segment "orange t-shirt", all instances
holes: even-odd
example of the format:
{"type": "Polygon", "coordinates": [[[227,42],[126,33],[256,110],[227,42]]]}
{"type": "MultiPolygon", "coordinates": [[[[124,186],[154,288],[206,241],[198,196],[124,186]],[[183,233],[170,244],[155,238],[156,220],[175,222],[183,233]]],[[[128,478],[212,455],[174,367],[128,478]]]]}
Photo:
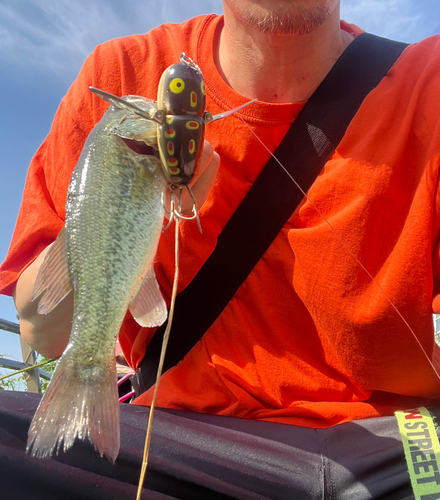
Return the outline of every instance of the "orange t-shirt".
{"type": "MultiPolygon", "coordinates": [[[[438,243],[440,220],[437,181],[440,158],[440,37],[433,37],[408,47],[380,84],[366,98],[339,145],[303,201],[216,322],[181,363],[164,374],[158,396],[158,406],[317,427],[323,427],[360,418],[391,414],[396,408],[407,408],[440,397],[440,382],[411,331],[351,254],[359,259],[407,321],[431,360],[436,357],[431,310],[440,311],[439,286],[440,263],[438,243]],[[338,237],[313,207],[311,201],[334,227],[338,237]]],[[[0,290],[10,294],[22,270],[56,237],[64,222],[67,185],[87,135],[108,106],[87,90],[89,84],[117,95],[138,94],[155,99],[159,78],[166,67],[177,62],[183,50],[199,64],[206,79],[207,107],[213,114],[243,104],[247,99],[233,91],[220,77],[213,59],[214,33],[223,24],[222,16],[202,16],[180,25],[164,25],[148,33],[110,41],[96,48],[60,105],[50,133],[34,157],[27,178],[24,197],[10,251],[0,272],[0,290]]],[[[186,287],[214,249],[217,237],[270,157],[268,153],[236,115],[207,126],[206,137],[222,157],[221,166],[215,185],[200,212],[203,235],[194,222],[182,222],[179,290],[186,287]]],[[[257,102],[239,113],[270,150],[274,150],[305,103],[275,104],[257,102]]],[[[140,363],[153,332],[139,327],[128,315],[120,334],[121,347],[134,368],[140,363]]],[[[163,234],[156,261],[156,273],[164,294],[169,299],[174,270],[173,231],[163,234]]],[[[136,400],[140,404],[149,404],[151,390],[136,400]]],[[[342,28],[360,34],[360,29],[342,22],[342,28]]]]}

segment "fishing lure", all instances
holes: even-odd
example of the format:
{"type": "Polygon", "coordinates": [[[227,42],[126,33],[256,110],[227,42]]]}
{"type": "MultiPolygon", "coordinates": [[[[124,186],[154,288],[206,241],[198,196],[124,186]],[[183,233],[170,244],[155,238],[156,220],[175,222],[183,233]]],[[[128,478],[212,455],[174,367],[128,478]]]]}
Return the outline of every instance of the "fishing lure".
{"type": "Polygon", "coordinates": [[[157,153],[160,158],[163,172],[170,185],[171,199],[170,220],[165,229],[169,227],[174,216],[185,219],[198,219],[197,208],[193,194],[189,186],[200,165],[206,124],[210,123],[229,116],[256,101],[255,99],[235,108],[213,116],[206,108],[206,96],[205,85],[202,73],[197,64],[183,52],[180,57],[180,62],[169,67],[163,72],[159,83],[157,101],[152,103],[152,108],[148,111],[140,109],[136,105],[116,96],[95,88],[89,87],[91,91],[114,106],[129,109],[139,116],[157,122],[157,136],[156,143],[149,143],[157,148],[157,153]],[[175,209],[176,204],[175,189],[185,187],[193,200],[193,215],[185,216],[181,213],[180,208],[175,209]]]}

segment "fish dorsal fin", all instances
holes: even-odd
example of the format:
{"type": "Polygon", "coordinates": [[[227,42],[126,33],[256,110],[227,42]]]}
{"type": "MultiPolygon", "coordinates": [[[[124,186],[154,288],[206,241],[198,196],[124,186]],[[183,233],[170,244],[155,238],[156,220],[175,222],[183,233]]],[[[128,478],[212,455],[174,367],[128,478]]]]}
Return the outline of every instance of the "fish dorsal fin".
{"type": "Polygon", "coordinates": [[[167,307],[160,291],[159,287],[153,267],[151,267],[138,292],[129,305],[130,312],[139,325],[146,327],[155,327],[160,325],[167,319],[167,307]]]}
{"type": "Polygon", "coordinates": [[[41,295],[38,306],[38,313],[42,314],[46,314],[53,310],[69,293],[72,289],[72,285],[69,274],[67,262],[66,241],[66,235],[64,226],[57,238],[46,255],[37,276],[33,292],[33,301],[41,295]]]}

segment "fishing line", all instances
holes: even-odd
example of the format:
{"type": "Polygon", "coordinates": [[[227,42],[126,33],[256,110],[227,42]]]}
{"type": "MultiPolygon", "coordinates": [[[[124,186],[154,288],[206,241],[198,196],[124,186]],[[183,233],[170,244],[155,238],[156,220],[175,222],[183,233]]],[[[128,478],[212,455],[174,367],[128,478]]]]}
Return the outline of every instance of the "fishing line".
{"type": "Polygon", "coordinates": [[[426,358],[434,373],[440,382],[440,375],[434,366],[431,360],[422,345],[416,334],[402,314],[380,285],[368,270],[357,257],[340,235],[315,204],[290,173],[257,135],[242,117],[237,114],[237,116],[266,150],[280,166],[303,195],[324,221],[336,237],[343,247],[373,282],[377,288],[412,334],[421,350],[426,358]]]}
{"type": "MultiPolygon", "coordinates": [[[[152,425],[156,399],[163,367],[168,341],[173,319],[175,303],[177,294],[179,271],[179,226],[180,218],[175,216],[175,269],[172,294],[167,327],[164,334],[154,390],[150,408],[145,445],[144,446],[143,460],[137,493],[136,500],[140,500],[141,498],[142,489],[148,464],[148,460],[152,433],[152,425]]],[[[180,212],[182,193],[182,189],[180,189],[178,206],[180,212]]]]}

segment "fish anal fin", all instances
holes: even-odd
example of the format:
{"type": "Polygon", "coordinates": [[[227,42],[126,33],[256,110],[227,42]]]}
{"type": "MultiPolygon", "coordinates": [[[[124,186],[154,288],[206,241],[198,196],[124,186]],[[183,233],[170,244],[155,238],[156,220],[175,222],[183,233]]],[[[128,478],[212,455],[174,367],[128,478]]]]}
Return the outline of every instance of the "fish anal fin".
{"type": "Polygon", "coordinates": [[[42,314],[46,314],[53,310],[69,293],[72,289],[67,263],[66,238],[65,228],[63,228],[46,255],[38,273],[34,287],[32,301],[40,297],[38,305],[38,313],[42,314]]]}
{"type": "Polygon", "coordinates": [[[130,303],[129,308],[130,312],[139,325],[146,327],[153,327],[161,325],[167,319],[167,307],[160,291],[158,283],[153,268],[151,268],[143,282],[137,294],[130,303]]]}

